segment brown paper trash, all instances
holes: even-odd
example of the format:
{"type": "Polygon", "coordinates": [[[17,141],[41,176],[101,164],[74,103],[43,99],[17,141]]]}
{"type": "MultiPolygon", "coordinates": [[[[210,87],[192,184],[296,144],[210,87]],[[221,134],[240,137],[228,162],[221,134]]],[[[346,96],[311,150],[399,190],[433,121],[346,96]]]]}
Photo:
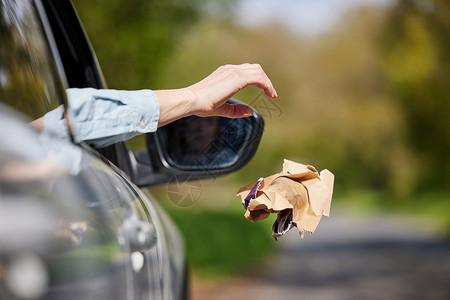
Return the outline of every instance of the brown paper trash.
{"type": "Polygon", "coordinates": [[[245,217],[252,222],[255,222],[266,218],[272,213],[277,213],[277,218],[272,227],[273,230],[272,235],[275,239],[284,234],[293,227],[297,227],[302,238],[305,230],[313,234],[323,214],[329,217],[333,189],[334,175],[329,171],[325,169],[319,173],[313,166],[301,164],[284,159],[282,172],[265,178],[261,178],[256,182],[240,189],[237,195],[241,196],[242,203],[246,209],[245,217]]]}

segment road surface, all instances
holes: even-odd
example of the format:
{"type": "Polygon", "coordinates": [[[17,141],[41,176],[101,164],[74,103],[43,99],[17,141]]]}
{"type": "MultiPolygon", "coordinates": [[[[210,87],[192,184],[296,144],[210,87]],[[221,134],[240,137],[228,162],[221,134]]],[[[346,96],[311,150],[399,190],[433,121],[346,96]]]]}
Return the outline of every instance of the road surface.
{"type": "Polygon", "coordinates": [[[192,300],[264,300],[268,299],[283,300],[297,299],[316,300],[332,299],[337,300],[385,299],[394,300],[450,299],[450,242],[439,234],[432,222],[428,220],[409,217],[377,215],[373,216],[357,216],[337,211],[331,218],[323,218],[314,235],[306,234],[303,240],[292,230],[280,240],[276,253],[261,268],[246,276],[234,278],[216,286],[208,287],[194,282],[192,293],[192,300]]]}

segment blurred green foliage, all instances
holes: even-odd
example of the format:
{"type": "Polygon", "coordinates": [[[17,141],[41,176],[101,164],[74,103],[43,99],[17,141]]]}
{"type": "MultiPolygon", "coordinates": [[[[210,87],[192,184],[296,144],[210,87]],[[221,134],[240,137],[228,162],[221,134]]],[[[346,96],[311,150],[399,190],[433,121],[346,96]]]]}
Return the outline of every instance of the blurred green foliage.
{"type": "Polygon", "coordinates": [[[241,273],[245,270],[254,269],[255,265],[261,262],[274,246],[274,242],[271,236],[271,226],[262,222],[254,224],[242,217],[242,213],[238,213],[233,210],[192,210],[186,213],[186,209],[176,208],[172,205],[167,205],[166,209],[180,229],[185,237],[188,263],[196,275],[206,277],[217,277],[241,273]]]}
{"type": "MultiPolygon", "coordinates": [[[[260,63],[276,87],[279,97],[275,102],[282,114],[265,117],[266,127],[260,147],[251,163],[240,171],[216,182],[209,188],[213,190],[222,185],[229,188],[207,200],[212,208],[222,202],[233,201],[234,205],[240,206],[238,198],[233,198],[237,189],[264,176],[279,172],[284,158],[314,165],[318,169],[329,168],[336,176],[334,201],[350,198],[368,207],[375,203],[377,207],[407,209],[435,214],[437,207],[447,207],[450,196],[450,120],[447,115],[450,110],[450,60],[450,3],[445,0],[413,1],[400,1],[388,7],[362,7],[351,12],[326,34],[313,39],[295,35],[275,23],[259,28],[247,28],[234,22],[229,16],[232,11],[226,1],[211,9],[211,1],[195,1],[103,0],[99,1],[73,0],[93,44],[110,87],[128,89],[151,88],[155,89],[187,86],[205,77],[222,64],[260,63]]],[[[173,211],[175,219],[189,218],[188,228],[198,226],[206,231],[214,221],[208,214],[194,213],[189,217],[173,211]]],[[[237,93],[236,98],[256,106],[262,94],[257,88],[251,87],[237,93]]],[[[199,256],[213,250],[200,241],[209,233],[204,232],[195,238],[199,256]]],[[[233,237],[222,234],[223,241],[211,242],[215,250],[233,243],[233,237]]],[[[228,224],[234,224],[234,220],[227,214],[228,224]]],[[[450,220],[449,213],[442,213],[443,217],[450,220]]]]}
{"type": "Polygon", "coordinates": [[[437,0],[422,2],[407,1],[403,0],[390,12],[384,29],[382,41],[385,73],[390,93],[400,107],[405,118],[407,145],[418,161],[417,187],[421,190],[450,189],[450,119],[447,115],[450,111],[450,2],[442,0],[437,0]]]}
{"type": "Polygon", "coordinates": [[[171,55],[172,51],[186,31],[209,10],[220,10],[232,5],[234,1],[219,1],[214,5],[207,5],[207,0],[169,0],[165,1],[149,0],[99,0],[94,3],[87,0],[73,0],[74,5],[78,12],[87,33],[93,45],[107,81],[110,86],[119,89],[138,89],[158,85],[161,69],[167,62],[171,55]]]}

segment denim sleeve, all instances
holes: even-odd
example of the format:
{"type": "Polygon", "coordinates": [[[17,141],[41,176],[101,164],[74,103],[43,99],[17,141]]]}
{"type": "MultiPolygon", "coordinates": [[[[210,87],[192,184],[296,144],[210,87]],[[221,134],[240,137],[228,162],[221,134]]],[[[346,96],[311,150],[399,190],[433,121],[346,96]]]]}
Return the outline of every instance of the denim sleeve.
{"type": "MultiPolygon", "coordinates": [[[[68,100],[68,113],[70,118],[75,141],[78,142],[84,141],[96,147],[104,147],[118,142],[127,140],[139,134],[156,131],[159,118],[159,102],[155,93],[150,90],[129,91],[115,90],[101,90],[90,88],[85,88],[81,89],[66,89],[68,100]]],[[[68,139],[69,137],[65,121],[62,115],[63,107],[58,107],[57,109],[48,113],[44,117],[44,128],[68,139]]]]}

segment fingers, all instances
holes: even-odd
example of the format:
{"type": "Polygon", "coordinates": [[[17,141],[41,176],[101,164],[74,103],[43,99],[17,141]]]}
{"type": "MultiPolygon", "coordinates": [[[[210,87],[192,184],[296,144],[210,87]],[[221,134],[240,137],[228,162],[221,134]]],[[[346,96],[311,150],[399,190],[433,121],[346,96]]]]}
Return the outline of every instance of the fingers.
{"type": "Polygon", "coordinates": [[[241,89],[249,85],[254,85],[264,90],[265,94],[269,97],[274,98],[278,97],[276,91],[272,83],[262,68],[259,64],[251,64],[245,63],[247,64],[235,65],[228,65],[223,67],[235,68],[240,79],[242,86],[238,89],[241,89]]]}
{"type": "Polygon", "coordinates": [[[238,106],[233,107],[224,103],[235,94],[249,85],[253,85],[262,89],[268,97],[277,98],[277,93],[270,80],[259,64],[245,64],[238,65],[225,65],[220,67],[203,80],[186,88],[195,96],[191,99],[189,107],[191,114],[207,116],[208,115],[217,115],[226,116],[232,118],[251,115],[250,111],[238,106]]]}

